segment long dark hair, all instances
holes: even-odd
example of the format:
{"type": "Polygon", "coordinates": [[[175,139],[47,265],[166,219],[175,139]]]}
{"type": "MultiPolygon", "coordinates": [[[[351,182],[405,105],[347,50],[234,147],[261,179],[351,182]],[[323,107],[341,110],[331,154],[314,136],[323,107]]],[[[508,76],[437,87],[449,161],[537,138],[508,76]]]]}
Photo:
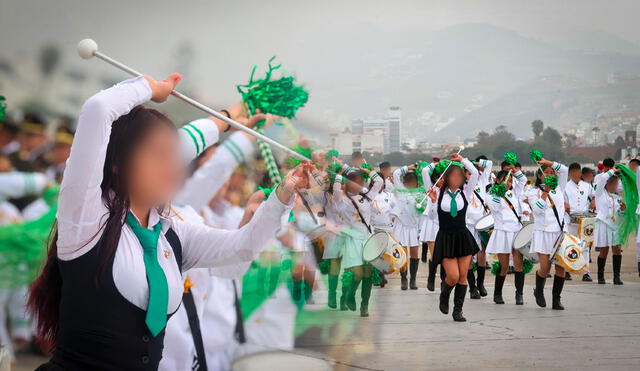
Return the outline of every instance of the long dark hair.
{"type": "MultiPolygon", "coordinates": [[[[126,177],[131,156],[135,149],[137,144],[143,140],[153,128],[159,125],[168,125],[175,128],[172,122],[164,115],[158,111],[140,106],[136,106],[127,114],[122,116],[113,122],[103,168],[103,177],[101,185],[103,202],[108,211],[106,222],[100,227],[103,232],[101,239],[102,247],[98,252],[101,264],[96,274],[96,279],[115,255],[126,214],[129,208],[129,195],[126,187],[127,181],[126,177]]],[[[59,331],[59,308],[62,290],[62,277],[58,266],[57,247],[58,231],[54,223],[51,241],[48,249],[46,262],[40,275],[30,286],[27,307],[35,318],[38,344],[48,351],[54,351],[59,331]]]]}
{"type": "Polygon", "coordinates": [[[546,165],[540,165],[539,169],[536,172],[535,187],[543,190],[545,189],[541,186],[544,182],[544,176],[545,178],[544,170],[545,170],[550,166],[546,165]]]}

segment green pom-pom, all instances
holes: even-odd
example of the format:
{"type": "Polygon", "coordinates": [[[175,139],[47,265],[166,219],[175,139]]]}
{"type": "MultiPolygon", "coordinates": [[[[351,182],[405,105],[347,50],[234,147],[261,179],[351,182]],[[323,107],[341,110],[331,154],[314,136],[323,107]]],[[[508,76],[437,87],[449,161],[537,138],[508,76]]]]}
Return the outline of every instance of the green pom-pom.
{"type": "Polygon", "coordinates": [[[329,273],[331,264],[330,260],[326,259],[327,260],[323,260],[318,264],[321,274],[326,275],[329,273]]]}
{"type": "Polygon", "coordinates": [[[301,86],[296,84],[295,78],[291,76],[282,77],[276,80],[272,80],[272,73],[282,65],[272,66],[271,62],[275,59],[275,55],[269,61],[265,77],[254,81],[254,77],[257,66],[254,65],[249,82],[245,85],[238,85],[237,90],[241,94],[243,102],[247,105],[249,112],[253,115],[258,109],[263,113],[268,113],[288,118],[293,118],[299,108],[303,107],[308,102],[308,92],[301,86]]]}
{"type": "Polygon", "coordinates": [[[329,178],[330,182],[333,183],[335,182],[336,175],[340,174],[342,171],[342,167],[339,163],[335,162],[328,166],[327,171],[329,178]]]}
{"type": "Polygon", "coordinates": [[[263,191],[265,195],[263,200],[267,200],[272,192],[273,192],[274,188],[275,187],[261,187],[259,186],[257,187],[259,191],[263,191]]]}
{"type": "MultiPolygon", "coordinates": [[[[292,148],[292,149],[296,152],[304,156],[309,159],[311,159],[311,156],[314,150],[312,148],[304,146],[298,145],[292,148]]],[[[299,165],[302,162],[298,159],[293,157],[289,157],[286,162],[288,168],[293,168],[299,165]]]]}
{"type": "MultiPolygon", "coordinates": [[[[368,171],[372,171],[373,170],[370,164],[366,163],[365,163],[361,165],[360,168],[370,170],[368,171]]],[[[369,175],[367,172],[361,171],[361,173],[365,181],[368,180],[369,176],[369,175]]]]}
{"type": "Polygon", "coordinates": [[[523,273],[526,274],[530,273],[532,270],[534,266],[534,263],[528,259],[524,259],[523,262],[523,273]]]}
{"type": "Polygon", "coordinates": [[[476,264],[478,263],[474,261],[473,263],[472,261],[472,271],[475,272],[477,271],[478,264],[476,264]]]}
{"type": "Polygon", "coordinates": [[[422,177],[421,175],[424,169],[424,168],[428,167],[429,164],[425,161],[418,161],[415,165],[416,169],[415,171],[418,177],[418,183],[419,187],[423,187],[424,186],[422,177]]]}
{"type": "Polygon", "coordinates": [[[3,121],[5,116],[6,110],[6,102],[5,104],[6,99],[4,96],[0,96],[0,121],[3,121]]]}
{"type": "Polygon", "coordinates": [[[351,271],[345,271],[342,275],[341,280],[343,287],[347,287],[351,285],[353,281],[353,272],[351,271]]]}
{"type": "Polygon", "coordinates": [[[491,274],[494,275],[494,276],[499,274],[501,270],[501,267],[499,261],[494,261],[491,268],[491,274]]]}
{"type": "Polygon", "coordinates": [[[329,161],[332,161],[334,157],[337,158],[339,157],[339,152],[336,150],[329,150],[329,151],[325,153],[325,159],[329,161]]]}
{"type": "Polygon", "coordinates": [[[375,285],[379,285],[381,281],[381,276],[380,271],[379,271],[374,267],[372,267],[371,277],[372,279],[372,283],[375,285]]]}
{"type": "Polygon", "coordinates": [[[544,184],[548,186],[551,190],[555,190],[557,188],[558,184],[558,178],[555,176],[546,176],[544,179],[544,184]]]}
{"type": "Polygon", "coordinates": [[[516,153],[512,152],[506,152],[504,155],[504,160],[511,165],[515,166],[517,162],[517,157],[516,153]]]}
{"type": "Polygon", "coordinates": [[[541,151],[537,149],[534,149],[530,151],[529,156],[534,162],[536,162],[540,161],[543,157],[543,156],[541,151]]]}
{"type": "Polygon", "coordinates": [[[437,172],[435,173],[442,174],[451,162],[450,160],[445,160],[447,159],[439,161],[435,166],[435,170],[437,172]]]}
{"type": "Polygon", "coordinates": [[[506,186],[503,182],[502,184],[495,184],[491,187],[490,192],[490,194],[494,195],[500,198],[505,196],[505,195],[507,191],[506,186]]]}
{"type": "Polygon", "coordinates": [[[426,202],[420,203],[419,202],[415,204],[415,210],[421,214],[426,210],[426,202]]]}

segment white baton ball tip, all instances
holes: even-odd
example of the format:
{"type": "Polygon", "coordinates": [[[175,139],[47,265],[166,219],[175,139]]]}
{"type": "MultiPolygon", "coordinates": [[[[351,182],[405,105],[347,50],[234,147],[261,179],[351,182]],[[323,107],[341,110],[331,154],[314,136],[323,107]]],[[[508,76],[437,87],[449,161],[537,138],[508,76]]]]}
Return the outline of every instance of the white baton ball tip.
{"type": "Polygon", "coordinates": [[[95,52],[97,52],[98,48],[97,44],[94,40],[90,39],[83,39],[78,43],[77,47],[77,51],[80,57],[84,59],[89,59],[93,57],[95,52]]]}

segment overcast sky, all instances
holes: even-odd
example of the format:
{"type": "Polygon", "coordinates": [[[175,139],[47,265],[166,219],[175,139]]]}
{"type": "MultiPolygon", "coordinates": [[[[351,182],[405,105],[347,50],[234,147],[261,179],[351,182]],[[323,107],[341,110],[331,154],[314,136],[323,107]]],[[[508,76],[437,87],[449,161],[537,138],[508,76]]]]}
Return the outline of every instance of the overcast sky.
{"type": "MultiPolygon", "coordinates": [[[[95,61],[89,62],[80,60],[75,53],[75,45],[81,38],[90,37],[97,41],[102,51],[148,74],[162,76],[174,70],[180,61],[175,56],[178,44],[187,40],[197,47],[189,69],[184,81],[209,100],[226,103],[236,100],[235,85],[246,80],[253,64],[264,64],[273,54],[311,88],[311,101],[304,113],[319,121],[340,118],[347,122],[351,113],[344,109],[336,111],[331,103],[331,89],[322,85],[324,73],[340,74],[339,66],[331,71],[319,73],[328,60],[340,58],[345,39],[368,30],[411,31],[435,30],[462,23],[485,23],[510,29],[522,35],[552,43],[559,43],[576,34],[587,31],[604,31],[640,45],[640,30],[638,26],[639,0],[536,0],[396,1],[275,0],[231,1],[193,0],[189,1],[95,0],[0,0],[0,32],[2,39],[0,57],[14,56],[33,57],[44,43],[53,43],[62,47],[64,64],[99,73],[112,68],[95,61]],[[335,50],[327,50],[333,39],[342,45],[335,50]],[[315,50],[318,40],[322,40],[322,54],[315,50]]],[[[368,77],[351,75],[343,78],[346,84],[358,85],[358,79],[368,77]]],[[[375,111],[384,112],[384,107],[375,107],[375,111]]]]}

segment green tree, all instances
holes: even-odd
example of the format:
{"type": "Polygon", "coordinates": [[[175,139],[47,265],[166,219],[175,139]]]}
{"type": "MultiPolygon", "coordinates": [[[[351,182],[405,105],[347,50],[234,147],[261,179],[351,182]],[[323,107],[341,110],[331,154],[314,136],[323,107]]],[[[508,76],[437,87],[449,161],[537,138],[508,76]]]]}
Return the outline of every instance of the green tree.
{"type": "Polygon", "coordinates": [[[537,139],[542,134],[544,129],[544,125],[543,121],[539,120],[534,120],[531,124],[532,130],[534,134],[534,139],[537,139]]]}
{"type": "Polygon", "coordinates": [[[562,145],[562,137],[560,133],[555,129],[551,127],[546,127],[543,132],[542,135],[542,141],[546,144],[548,144],[554,146],[561,147],[562,145]]]}
{"type": "Polygon", "coordinates": [[[618,136],[615,140],[614,145],[619,148],[623,148],[626,147],[626,143],[623,137],[622,136],[618,136]]]}

